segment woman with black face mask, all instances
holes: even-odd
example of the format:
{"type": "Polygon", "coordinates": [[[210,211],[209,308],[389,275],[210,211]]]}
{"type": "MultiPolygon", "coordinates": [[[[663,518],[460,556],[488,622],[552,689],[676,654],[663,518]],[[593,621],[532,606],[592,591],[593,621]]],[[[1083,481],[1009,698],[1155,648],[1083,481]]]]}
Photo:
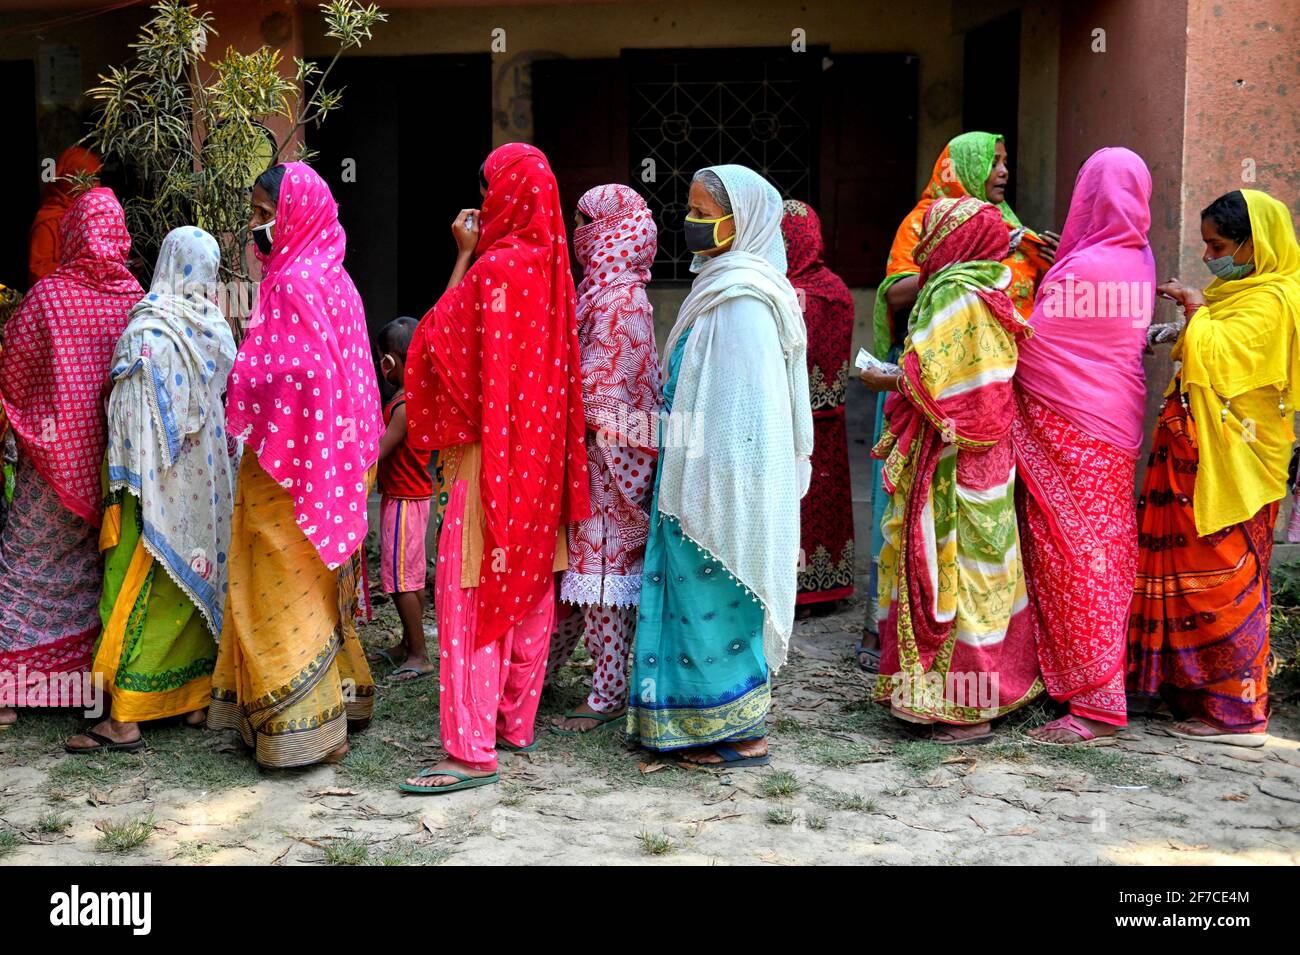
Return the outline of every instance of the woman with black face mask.
{"type": "Polygon", "coordinates": [[[660,752],[681,751],[683,760],[702,765],[746,766],[768,763],[765,723],[770,700],[770,676],[783,664],[793,624],[800,541],[800,499],[809,487],[813,433],[806,362],[807,336],[796,293],[786,276],[781,196],[767,180],[745,166],[725,165],[700,170],[692,183],[685,228],[696,277],[665,347],[665,410],[672,413],[659,436],[660,463],[651,510],[629,701],[628,736],[643,747],[660,752]]]}

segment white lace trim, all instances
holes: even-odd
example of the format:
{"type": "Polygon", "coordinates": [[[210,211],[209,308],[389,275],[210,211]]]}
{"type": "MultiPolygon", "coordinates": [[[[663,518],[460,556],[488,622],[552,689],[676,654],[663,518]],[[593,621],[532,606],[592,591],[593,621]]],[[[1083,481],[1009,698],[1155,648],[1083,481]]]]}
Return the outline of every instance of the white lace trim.
{"type": "Polygon", "coordinates": [[[560,600],[580,606],[638,606],[642,582],[642,575],[616,575],[584,574],[566,570],[561,583],[560,600]]]}

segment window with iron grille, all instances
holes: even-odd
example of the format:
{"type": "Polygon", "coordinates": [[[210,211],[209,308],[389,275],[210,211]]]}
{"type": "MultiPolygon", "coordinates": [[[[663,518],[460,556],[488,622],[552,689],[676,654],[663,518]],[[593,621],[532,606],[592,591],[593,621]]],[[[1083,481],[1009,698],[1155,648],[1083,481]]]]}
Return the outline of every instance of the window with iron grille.
{"type": "Polygon", "coordinates": [[[824,53],[812,51],[718,49],[667,51],[624,51],[627,82],[630,180],[646,196],[659,224],[659,247],[653,271],[656,280],[689,281],[692,255],[685,247],[682,227],[692,175],[701,167],[727,163],[745,164],[768,178],[784,197],[797,197],[818,203],[819,122],[818,68],[824,53]]]}

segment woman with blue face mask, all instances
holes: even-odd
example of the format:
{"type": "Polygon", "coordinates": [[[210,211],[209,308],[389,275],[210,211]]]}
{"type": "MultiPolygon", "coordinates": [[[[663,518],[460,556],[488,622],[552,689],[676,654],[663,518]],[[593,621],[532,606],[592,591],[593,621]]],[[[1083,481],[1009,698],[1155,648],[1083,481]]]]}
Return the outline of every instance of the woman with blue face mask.
{"type": "Polygon", "coordinates": [[[1286,489],[1300,381],[1300,251],[1287,205],[1258,190],[1239,190],[1220,197],[1202,212],[1203,260],[1214,279],[1202,292],[1172,278],[1158,290],[1181,305],[1188,321],[1171,355],[1179,364],[1157,423],[1150,460],[1139,502],[1139,565],[1130,616],[1127,685],[1129,694],[1163,699],[1177,720],[1169,732],[1178,738],[1252,746],[1264,745],[1268,725],[1269,567],[1275,518],[1286,489]]]}

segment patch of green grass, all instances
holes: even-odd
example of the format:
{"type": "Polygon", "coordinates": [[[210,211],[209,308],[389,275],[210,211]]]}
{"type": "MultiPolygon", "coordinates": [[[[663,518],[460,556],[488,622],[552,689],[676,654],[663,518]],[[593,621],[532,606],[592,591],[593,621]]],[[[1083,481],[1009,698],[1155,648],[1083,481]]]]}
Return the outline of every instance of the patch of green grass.
{"type": "Polygon", "coordinates": [[[401,842],[385,851],[376,861],[381,866],[436,866],[447,860],[453,854],[449,848],[442,846],[419,846],[401,842]]]}
{"type": "Polygon", "coordinates": [[[884,760],[881,749],[875,743],[852,741],[835,738],[821,737],[805,751],[811,762],[830,768],[843,768],[866,763],[880,762],[884,760]]]}
{"type": "Polygon", "coordinates": [[[557,754],[566,753],[589,770],[592,774],[602,778],[617,788],[626,789],[635,786],[689,790],[700,790],[713,779],[712,774],[680,767],[674,764],[671,757],[629,750],[623,733],[617,729],[607,729],[564,738],[550,737],[546,746],[548,752],[557,754]],[[644,775],[640,770],[640,763],[657,761],[667,762],[666,768],[644,775]]]}
{"type": "Polygon", "coordinates": [[[371,863],[369,849],[366,844],[358,840],[349,838],[345,839],[332,840],[324,844],[323,851],[324,863],[333,866],[363,866],[371,863]]]}
{"type": "Polygon", "coordinates": [[[859,793],[821,789],[815,792],[813,798],[822,805],[834,810],[870,814],[878,811],[878,807],[875,801],[859,793]]]}
{"type": "Polygon", "coordinates": [[[665,834],[658,834],[642,831],[637,837],[641,845],[642,852],[648,855],[657,856],[667,855],[675,850],[675,843],[665,834]]]}
{"type": "Polygon", "coordinates": [[[141,847],[150,839],[154,830],[154,820],[152,815],[104,824],[96,849],[101,852],[121,854],[132,852],[141,847]]]}
{"type": "Polygon", "coordinates": [[[40,833],[52,834],[63,833],[72,825],[71,816],[51,811],[43,814],[36,822],[36,828],[40,833]]]}
{"type": "Polygon", "coordinates": [[[1116,750],[1107,748],[1072,746],[1043,747],[1034,747],[1033,754],[1053,764],[1089,774],[1102,784],[1117,786],[1147,786],[1154,790],[1169,791],[1181,785],[1181,780],[1173,774],[1153,767],[1148,760],[1140,760],[1116,750]]]}
{"type": "Polygon", "coordinates": [[[842,706],[840,715],[835,720],[837,728],[845,732],[875,737],[882,735],[891,735],[898,730],[887,708],[869,699],[864,699],[847,703],[842,706]]]}
{"type": "Polygon", "coordinates": [[[983,747],[982,754],[987,758],[999,761],[1018,763],[1027,763],[1033,761],[1033,757],[1029,752],[1023,739],[1013,736],[1000,737],[983,747]]]}
{"type": "Polygon", "coordinates": [[[792,772],[785,771],[777,771],[761,778],[759,782],[759,792],[765,798],[785,798],[793,795],[801,789],[802,785],[792,772]]]}
{"type": "Polygon", "coordinates": [[[146,767],[139,753],[104,752],[91,755],[69,755],[61,759],[50,768],[47,774],[47,785],[56,790],[75,790],[83,793],[92,788],[106,788],[121,784],[146,767]]]}
{"type": "Polygon", "coordinates": [[[766,820],[769,824],[781,826],[785,826],[792,825],[797,818],[795,810],[789,807],[778,807],[767,810],[766,820]]]}
{"type": "Polygon", "coordinates": [[[433,752],[423,745],[439,738],[437,674],[409,684],[383,688],[377,695],[371,726],[366,731],[349,735],[349,751],[339,765],[341,772],[351,780],[364,786],[387,789],[393,787],[419,770],[417,753],[433,752]]]}
{"type": "Polygon", "coordinates": [[[23,840],[19,834],[11,829],[7,828],[0,828],[0,860],[15,852],[23,844],[23,840]]]}
{"type": "Polygon", "coordinates": [[[810,814],[807,818],[807,822],[809,829],[816,831],[820,831],[827,828],[827,821],[825,817],[817,814],[810,814]]]}
{"type": "Polygon", "coordinates": [[[171,858],[197,864],[202,864],[216,854],[219,848],[217,845],[199,840],[190,840],[179,843],[171,858]]]}
{"type": "Polygon", "coordinates": [[[893,754],[900,764],[914,776],[921,776],[936,769],[954,753],[952,747],[926,740],[908,740],[895,743],[893,747],[893,754]]]}

